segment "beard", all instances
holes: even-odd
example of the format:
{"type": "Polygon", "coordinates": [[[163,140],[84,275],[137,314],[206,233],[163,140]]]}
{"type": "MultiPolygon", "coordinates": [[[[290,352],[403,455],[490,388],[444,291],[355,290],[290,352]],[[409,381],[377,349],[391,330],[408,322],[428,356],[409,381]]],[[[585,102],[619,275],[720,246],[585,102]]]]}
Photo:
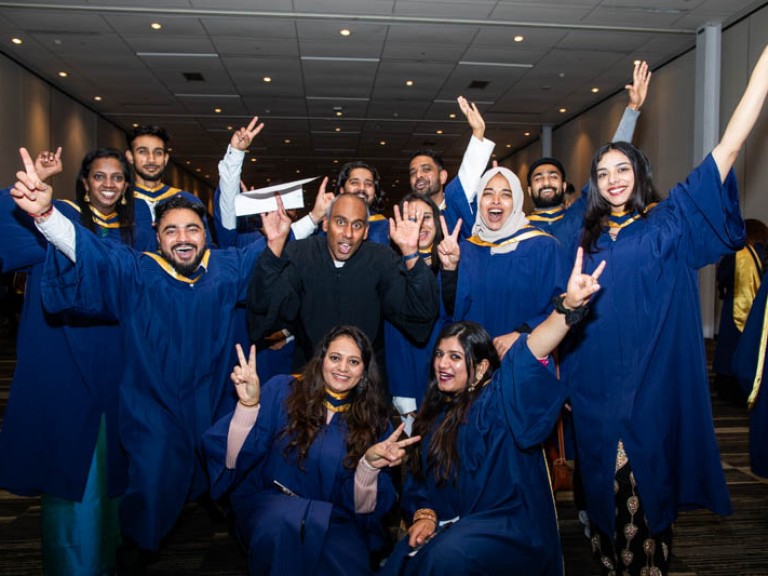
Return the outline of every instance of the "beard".
{"type": "Polygon", "coordinates": [[[162,178],[164,173],[164,169],[162,169],[155,175],[145,172],[134,165],[133,168],[135,173],[145,181],[154,182],[158,182],[162,181],[162,178]]]}
{"type": "Polygon", "coordinates": [[[542,188],[537,196],[532,196],[532,200],[535,208],[540,209],[551,208],[560,206],[564,201],[564,192],[561,190],[559,191],[553,188],[542,188]],[[554,195],[550,197],[542,198],[541,195],[542,191],[548,191],[550,190],[556,191],[554,195]]]}
{"type": "Polygon", "coordinates": [[[178,260],[174,257],[173,250],[180,246],[191,246],[196,249],[197,249],[194,245],[185,243],[183,244],[178,244],[171,247],[171,251],[170,253],[162,249],[160,251],[162,255],[171,265],[178,274],[188,277],[192,275],[199,267],[204,255],[204,250],[199,250],[193,259],[188,262],[178,260]]]}

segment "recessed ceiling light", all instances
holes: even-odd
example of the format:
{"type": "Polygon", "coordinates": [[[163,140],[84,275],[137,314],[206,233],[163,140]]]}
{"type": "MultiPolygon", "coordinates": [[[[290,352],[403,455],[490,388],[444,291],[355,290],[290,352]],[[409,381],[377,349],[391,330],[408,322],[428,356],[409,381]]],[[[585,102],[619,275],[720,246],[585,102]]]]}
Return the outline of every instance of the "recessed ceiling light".
{"type": "Polygon", "coordinates": [[[525,132],[524,135],[525,136],[527,137],[531,135],[531,133],[529,132],[525,132]]]}
{"type": "Polygon", "coordinates": [[[339,117],[343,116],[343,112],[339,111],[337,111],[336,114],[337,117],[339,117]]]}
{"type": "Polygon", "coordinates": [[[518,35],[513,37],[514,42],[520,42],[524,41],[524,36],[520,35],[518,35]]]}
{"type": "Polygon", "coordinates": [[[335,132],[340,132],[341,130],[341,128],[340,127],[336,127],[335,130],[335,132]]]}
{"type": "Polygon", "coordinates": [[[265,83],[268,83],[272,81],[272,78],[268,76],[266,76],[262,78],[265,83]]]}
{"type": "Polygon", "coordinates": [[[506,144],[506,148],[511,148],[512,146],[512,144],[506,144]]]}
{"type": "Polygon", "coordinates": [[[301,173],[300,169],[298,169],[297,168],[296,173],[299,174],[301,173]]]}
{"type": "Polygon", "coordinates": [[[208,179],[210,178],[210,175],[209,174],[205,174],[205,175],[204,177],[208,179]]]}
{"type": "Polygon", "coordinates": [[[152,23],[151,23],[150,27],[155,30],[159,30],[162,29],[162,25],[160,23],[156,22],[152,23]]]}
{"type": "Polygon", "coordinates": [[[271,181],[271,178],[267,178],[266,181],[268,183],[272,182],[271,181]]]}
{"type": "Polygon", "coordinates": [[[456,114],[454,113],[450,113],[449,116],[450,119],[454,119],[456,118],[456,114]]]}
{"type": "Polygon", "coordinates": [[[98,96],[94,96],[94,100],[97,101],[102,101],[102,97],[97,95],[98,96]]]}
{"type": "Polygon", "coordinates": [[[341,36],[347,37],[351,35],[351,31],[348,29],[341,29],[339,32],[341,36]]]}
{"type": "Polygon", "coordinates": [[[60,71],[58,74],[58,76],[64,78],[68,77],[68,73],[65,71],[60,71]]]}
{"type": "Polygon", "coordinates": [[[258,160],[254,157],[253,157],[249,160],[252,162],[256,162],[258,160]]]}
{"type": "Polygon", "coordinates": [[[334,159],[333,162],[333,164],[338,164],[339,162],[339,160],[338,159],[334,159]]]}
{"type": "Polygon", "coordinates": [[[220,108],[215,108],[214,111],[216,113],[221,113],[222,111],[222,109],[220,108]]]}
{"type": "Polygon", "coordinates": [[[197,168],[194,170],[198,173],[200,173],[202,171],[201,168],[197,168]]]}
{"type": "Polygon", "coordinates": [[[233,130],[233,126],[227,126],[227,130],[229,131],[233,130]]]}
{"type": "Polygon", "coordinates": [[[135,128],[139,127],[139,124],[138,123],[134,123],[133,122],[132,127],[135,128]]]}
{"type": "Polygon", "coordinates": [[[440,135],[443,134],[443,130],[436,130],[436,134],[440,135]]]}
{"type": "Polygon", "coordinates": [[[406,86],[410,86],[409,87],[414,85],[414,81],[412,80],[408,80],[405,82],[406,86]]]}
{"type": "Polygon", "coordinates": [[[188,160],[186,161],[185,162],[186,165],[190,165],[192,163],[188,160]]]}
{"type": "Polygon", "coordinates": [[[597,93],[599,92],[599,88],[597,87],[593,87],[591,90],[592,93],[597,93]]]}
{"type": "Polygon", "coordinates": [[[567,111],[568,110],[564,107],[563,107],[559,109],[559,112],[562,113],[566,113],[567,111]]]}
{"type": "Polygon", "coordinates": [[[22,39],[18,38],[12,38],[11,42],[14,44],[19,45],[20,45],[23,43],[22,39]]]}
{"type": "Polygon", "coordinates": [[[386,145],[386,141],[383,140],[378,143],[382,146],[386,145]]]}
{"type": "Polygon", "coordinates": [[[285,139],[284,142],[286,144],[290,144],[291,142],[291,140],[289,139],[285,139]]]}

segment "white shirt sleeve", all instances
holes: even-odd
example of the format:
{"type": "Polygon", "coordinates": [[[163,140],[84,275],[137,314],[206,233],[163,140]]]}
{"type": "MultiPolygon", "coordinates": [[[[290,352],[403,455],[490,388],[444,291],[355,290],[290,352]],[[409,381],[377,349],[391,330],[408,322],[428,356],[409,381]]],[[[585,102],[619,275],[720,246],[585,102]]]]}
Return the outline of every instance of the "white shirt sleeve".
{"type": "Polygon", "coordinates": [[[235,230],[237,223],[237,219],[234,206],[235,199],[240,190],[240,183],[245,152],[234,148],[229,144],[224,157],[218,164],[219,176],[219,187],[220,191],[219,206],[222,226],[228,230],[235,230]]]}
{"type": "Polygon", "coordinates": [[[35,225],[47,240],[59,250],[69,259],[73,262],[76,262],[76,253],[75,249],[76,237],[74,224],[54,207],[52,214],[43,221],[35,221],[35,225]]]}
{"type": "Polygon", "coordinates": [[[475,186],[480,179],[490,159],[496,143],[485,138],[482,141],[472,136],[461,163],[458,174],[459,180],[464,190],[468,201],[471,203],[476,193],[475,186]]]}
{"type": "Polygon", "coordinates": [[[306,238],[312,235],[315,231],[317,227],[315,223],[312,220],[309,213],[302,218],[292,224],[291,228],[294,234],[295,239],[298,240],[306,238]]]}

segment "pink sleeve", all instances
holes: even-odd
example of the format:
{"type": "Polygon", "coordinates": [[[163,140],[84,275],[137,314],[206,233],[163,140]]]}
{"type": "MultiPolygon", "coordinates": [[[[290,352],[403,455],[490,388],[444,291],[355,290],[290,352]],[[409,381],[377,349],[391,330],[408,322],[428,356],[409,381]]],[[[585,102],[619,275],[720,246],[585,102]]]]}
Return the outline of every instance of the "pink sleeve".
{"type": "Polygon", "coordinates": [[[260,409],[260,405],[251,408],[245,407],[238,403],[233,414],[228,431],[226,461],[226,467],[229,469],[234,469],[236,465],[237,457],[249,433],[256,422],[260,409]]]}
{"type": "Polygon", "coordinates": [[[377,484],[379,469],[375,468],[368,463],[363,456],[358,463],[355,473],[354,482],[354,492],[355,512],[361,514],[370,513],[374,511],[376,505],[377,493],[377,484]]]}

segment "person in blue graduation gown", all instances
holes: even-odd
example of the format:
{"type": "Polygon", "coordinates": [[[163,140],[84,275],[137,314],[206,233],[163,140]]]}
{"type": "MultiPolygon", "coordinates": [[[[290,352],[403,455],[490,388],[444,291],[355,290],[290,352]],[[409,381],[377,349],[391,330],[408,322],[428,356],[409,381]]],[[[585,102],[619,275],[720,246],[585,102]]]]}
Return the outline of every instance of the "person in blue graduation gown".
{"type": "Polygon", "coordinates": [[[578,453],[582,466],[587,509],[592,528],[592,548],[604,572],[652,567],[662,575],[668,568],[671,526],[680,510],[703,507],[724,515],[732,511],[714,432],[699,306],[698,269],[741,247],[745,239],[744,223],[740,215],[737,185],[731,168],[762,107],[768,87],[768,49],[759,60],[747,88],[718,145],[662,202],[653,188],[647,158],[629,143],[612,143],[599,148],[593,160],[585,224],[581,243],[588,255],[585,269],[590,270],[604,259],[609,264],[591,316],[575,334],[573,354],[567,354],[563,374],[569,378],[578,453]]]}
{"type": "Polygon", "coordinates": [[[247,361],[240,346],[236,346],[240,359],[231,376],[240,399],[233,413],[221,419],[206,435],[204,440],[214,499],[229,496],[238,536],[248,551],[249,573],[256,575],[315,576],[370,575],[369,553],[383,537],[381,516],[393,506],[396,496],[389,474],[381,469],[399,465],[408,445],[419,441],[418,437],[397,441],[403,426],[391,434],[382,384],[371,345],[364,333],[353,326],[334,327],[325,335],[301,376],[276,376],[261,387],[256,371],[254,346],[247,361]]]}
{"type": "MultiPolygon", "coordinates": [[[[428,380],[431,354],[442,326],[438,320],[433,327],[429,339],[424,343],[418,343],[406,336],[392,324],[385,322],[385,348],[387,371],[391,376],[388,381],[388,388],[396,409],[403,419],[407,421],[406,432],[410,434],[410,424],[425,394],[428,380]]],[[[441,213],[438,207],[429,197],[413,193],[404,197],[400,203],[400,209],[403,214],[406,210],[406,203],[424,214],[421,224],[418,243],[418,255],[437,275],[440,269],[440,261],[437,251],[438,246],[443,239],[445,221],[441,221],[441,213]]],[[[454,230],[458,234],[459,224],[454,230]]]]}
{"type": "MultiPolygon", "coordinates": [[[[234,405],[234,396],[226,385],[227,362],[234,337],[233,309],[245,297],[248,281],[263,244],[255,243],[245,249],[207,250],[202,206],[181,195],[165,200],[156,207],[157,235],[161,253],[138,253],[121,246],[106,247],[80,226],[64,223],[55,209],[35,223],[57,250],[49,250],[43,281],[43,299],[46,310],[121,320],[125,337],[125,363],[120,395],[120,438],[129,458],[129,483],[121,503],[121,527],[125,540],[142,550],[156,550],[174,523],[186,501],[206,493],[209,486],[199,450],[202,434],[234,405]]],[[[26,174],[13,190],[17,203],[27,212],[39,214],[49,211],[51,190],[41,186],[30,163],[25,160],[26,174]]]]}
{"type": "MultiPolygon", "coordinates": [[[[127,149],[125,155],[133,170],[132,189],[134,201],[137,243],[141,248],[154,251],[158,248],[154,228],[156,207],[159,202],[180,194],[191,201],[201,203],[197,197],[190,193],[162,182],[165,169],[170,159],[169,145],[170,137],[164,128],[156,125],[142,125],[132,128],[126,135],[127,149]]],[[[207,227],[206,236],[208,245],[212,245],[212,238],[207,227]]]]}
{"type": "MultiPolygon", "coordinates": [[[[119,542],[118,497],[124,489],[127,475],[125,459],[118,441],[118,375],[124,362],[122,332],[116,322],[92,322],[63,315],[50,315],[43,310],[41,286],[47,243],[34,226],[31,218],[17,207],[7,189],[0,194],[0,263],[3,271],[27,271],[27,280],[17,344],[17,365],[0,435],[0,486],[20,495],[41,495],[43,571],[47,574],[100,574],[115,570],[115,550],[119,542]]],[[[107,247],[113,243],[133,244],[132,196],[128,193],[130,170],[123,154],[116,149],[99,149],[89,152],[83,160],[76,187],[77,202],[56,201],[57,208],[68,219],[91,229],[107,247]]],[[[61,171],[60,148],[57,153],[43,152],[35,162],[44,179],[61,171]]]]}
{"type": "Polygon", "coordinates": [[[508,168],[498,167],[487,171],[477,185],[479,204],[472,236],[460,242],[461,259],[458,265],[455,296],[444,286],[451,276],[443,271],[443,301],[448,314],[454,320],[472,320],[484,326],[492,336],[499,354],[504,355],[521,331],[529,331],[544,319],[551,309],[552,298],[561,292],[567,277],[559,243],[555,238],[529,225],[523,210],[523,194],[519,179],[508,168]]]}
{"type": "Polygon", "coordinates": [[[733,355],[733,372],[738,379],[750,410],[750,435],[749,440],[751,472],[768,479],[768,394],[766,390],[768,379],[768,317],[766,313],[768,309],[768,272],[763,276],[759,291],[755,298],[733,355]]]}
{"type": "Polygon", "coordinates": [[[512,574],[563,575],[563,565],[553,497],[541,443],[548,437],[566,398],[566,386],[556,378],[550,354],[582,313],[589,297],[599,289],[600,269],[588,276],[581,273],[581,255],[579,251],[566,294],[559,299],[559,307],[530,334],[522,335],[501,362],[487,331],[476,322],[464,321],[444,327],[434,351],[429,392],[417,415],[413,431],[423,438],[410,462],[402,503],[405,516],[413,519],[406,537],[398,544],[382,570],[386,576],[405,575],[474,574],[488,576],[512,574]]]}

